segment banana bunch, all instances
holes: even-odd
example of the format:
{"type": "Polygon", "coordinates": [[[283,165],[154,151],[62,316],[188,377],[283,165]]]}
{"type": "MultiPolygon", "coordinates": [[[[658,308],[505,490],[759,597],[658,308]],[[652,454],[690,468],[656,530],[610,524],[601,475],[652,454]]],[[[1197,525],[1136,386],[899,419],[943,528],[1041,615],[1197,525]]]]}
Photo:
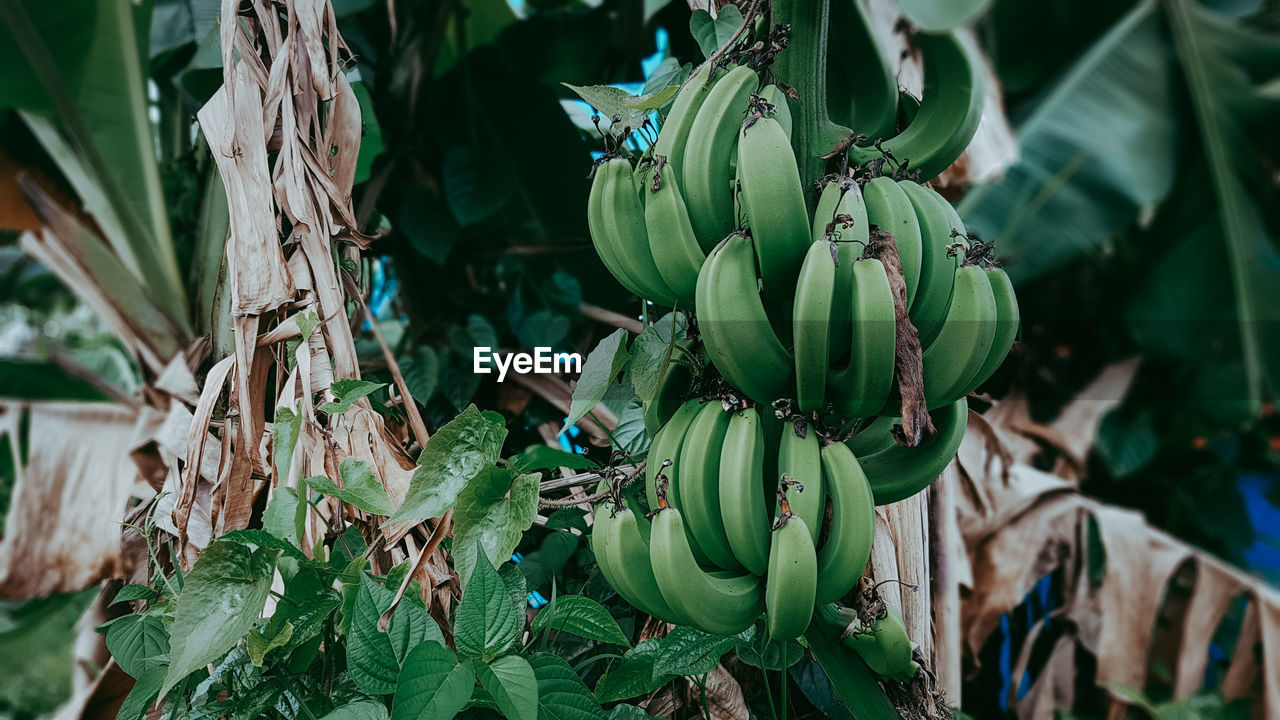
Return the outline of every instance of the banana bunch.
{"type": "MultiPolygon", "coordinates": [[[[876,505],[898,502],[927,488],[956,453],[967,423],[967,397],[998,368],[1018,335],[1021,316],[1009,277],[990,259],[991,248],[967,233],[952,204],[918,179],[934,177],[964,152],[981,118],[984,80],[972,48],[954,34],[918,38],[925,65],[925,96],[908,107],[887,73],[846,73],[848,81],[868,83],[828,98],[848,115],[833,114],[866,138],[853,138],[840,170],[809,189],[792,148],[789,98],[781,86],[767,84],[768,68],[729,60],[700,66],[678,92],[650,149],[636,163],[618,154],[607,155],[596,167],[588,204],[591,238],[606,268],[631,292],[651,302],[694,312],[691,354],[700,361],[672,368],[644,409],[645,426],[652,436],[642,494],[616,492],[597,508],[592,544],[604,577],[625,600],[657,618],[718,633],[737,633],[762,619],[770,639],[787,640],[804,634],[816,612],[825,623],[850,629],[842,640],[884,677],[909,678],[916,668],[901,619],[891,610],[866,628],[854,625],[836,604],[858,584],[871,553],[876,505]],[[933,429],[905,441],[900,413],[920,395],[933,429]]],[[[867,35],[860,3],[846,2],[851,23],[867,35]]]]}
{"type": "Polygon", "coordinates": [[[849,445],[834,442],[824,447],[811,424],[797,429],[761,414],[756,407],[727,409],[721,401],[685,401],[652,441],[644,492],[653,513],[650,521],[621,498],[605,500],[597,509],[592,547],[606,580],[631,604],[665,621],[696,626],[709,632],[729,634],[742,631],[763,616],[770,639],[796,639],[808,628],[816,606],[842,598],[859,580],[870,555],[874,529],[874,494],[849,445]],[[828,502],[832,508],[830,520],[825,519],[828,502]]]}

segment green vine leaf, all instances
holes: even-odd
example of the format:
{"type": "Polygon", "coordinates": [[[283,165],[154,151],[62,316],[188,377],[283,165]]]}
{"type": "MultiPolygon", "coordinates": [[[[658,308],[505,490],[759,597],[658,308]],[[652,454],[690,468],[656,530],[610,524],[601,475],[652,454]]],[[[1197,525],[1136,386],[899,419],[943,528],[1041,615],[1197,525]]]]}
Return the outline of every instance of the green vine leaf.
{"type": "Polygon", "coordinates": [[[386,386],[386,383],[376,383],[368,381],[351,379],[340,379],[333,382],[330,389],[337,400],[324,403],[317,407],[319,411],[332,415],[340,415],[344,413],[358,400],[386,386]]]}
{"type": "Polygon", "coordinates": [[[105,641],[108,649],[119,667],[134,678],[141,678],[150,665],[146,661],[160,656],[168,652],[170,643],[169,634],[163,622],[159,617],[141,614],[131,614],[120,617],[106,625],[105,641]]]}
{"type": "MultiPolygon", "coordinates": [[[[453,560],[460,578],[470,579],[477,564],[501,564],[510,558],[525,531],[531,527],[537,514],[538,490],[538,474],[523,474],[512,478],[508,470],[490,466],[481,472],[458,496],[454,516],[453,560]]],[[[466,590],[467,584],[463,582],[462,589],[466,590]]]]}
{"type": "Polygon", "coordinates": [[[626,346],[627,333],[625,329],[619,328],[599,342],[586,358],[581,375],[573,391],[570,409],[564,426],[560,431],[561,435],[571,426],[575,424],[602,400],[615,379],[627,364],[629,356],[626,346]]]}
{"type": "Polygon", "coordinates": [[[538,720],[538,684],[533,669],[527,660],[517,655],[509,655],[498,658],[489,664],[476,665],[476,674],[485,690],[491,695],[499,711],[510,720],[538,720]]]}
{"type": "Polygon", "coordinates": [[[340,464],[339,473],[344,485],[340,488],[327,477],[319,476],[306,478],[304,482],[317,492],[339,499],[343,502],[375,515],[390,516],[396,509],[385,488],[368,463],[347,456],[340,464]]]}
{"type": "Polygon", "coordinates": [[[600,642],[629,647],[629,641],[615,620],[604,606],[592,599],[578,595],[561,595],[541,610],[533,620],[532,629],[536,632],[550,629],[559,630],[600,642]]]}
{"type": "Polygon", "coordinates": [[[742,635],[719,635],[708,633],[690,627],[678,626],[662,639],[655,660],[653,670],[654,675],[679,675],[688,676],[705,674],[713,670],[719,663],[722,656],[742,639],[742,635]]]}
{"type": "Polygon", "coordinates": [[[604,720],[605,713],[580,677],[564,659],[548,653],[537,653],[529,660],[537,680],[538,696],[538,720],[604,720]]]}
{"type": "Polygon", "coordinates": [[[479,561],[472,572],[455,617],[455,643],[459,652],[466,656],[479,658],[487,662],[501,653],[516,639],[523,623],[511,601],[511,597],[507,587],[492,564],[479,561]]]}
{"type": "Polygon", "coordinates": [[[504,419],[500,414],[489,411],[481,413],[474,405],[470,405],[450,422],[439,429],[428,441],[420,456],[404,504],[387,520],[388,524],[406,520],[438,517],[455,504],[460,491],[487,466],[497,461],[507,433],[504,419]]]}
{"type": "Polygon", "coordinates": [[[395,691],[402,664],[413,647],[425,642],[445,642],[440,629],[424,608],[414,602],[400,602],[385,633],[378,629],[379,618],[391,606],[396,592],[361,574],[351,621],[347,646],[347,665],[353,681],[360,689],[373,695],[391,694],[395,691]]]}
{"type": "Polygon", "coordinates": [[[427,642],[414,647],[405,659],[395,693],[391,720],[449,720],[462,710],[471,698],[475,677],[470,661],[459,664],[455,654],[441,643],[427,642]]]}
{"type": "Polygon", "coordinates": [[[159,694],[163,695],[186,676],[220,657],[237,644],[253,627],[265,604],[279,552],[273,548],[260,547],[256,552],[238,543],[217,541],[205,549],[185,578],[182,594],[178,599],[170,637],[170,666],[159,694]]]}
{"type": "Polygon", "coordinates": [[[361,701],[340,707],[325,715],[319,720],[387,720],[388,716],[386,709],[381,703],[370,701],[361,701]]]}

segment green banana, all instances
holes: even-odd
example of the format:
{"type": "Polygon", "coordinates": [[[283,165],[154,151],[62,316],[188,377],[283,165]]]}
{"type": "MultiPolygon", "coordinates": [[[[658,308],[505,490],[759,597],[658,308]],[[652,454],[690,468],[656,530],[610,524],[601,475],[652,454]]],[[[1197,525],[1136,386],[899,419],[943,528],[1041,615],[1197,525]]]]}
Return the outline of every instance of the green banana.
{"type": "Polygon", "coordinates": [[[840,641],[844,646],[854,650],[872,670],[883,677],[899,682],[909,682],[919,669],[919,665],[914,659],[915,644],[911,642],[900,613],[894,606],[886,604],[884,612],[867,628],[854,610],[831,604],[819,606],[817,614],[827,626],[843,629],[840,641]]]}
{"type": "Polygon", "coordinates": [[[655,158],[659,156],[665,157],[666,171],[673,177],[681,171],[690,131],[698,112],[710,93],[715,81],[707,82],[714,68],[714,63],[704,63],[693,72],[678,92],[670,110],[663,120],[658,136],[652,148],[652,153],[655,158]]]}
{"type": "Polygon", "coordinates": [[[688,427],[692,422],[700,407],[700,402],[694,398],[681,404],[668,422],[657,432],[652,441],[646,462],[646,479],[645,483],[646,497],[651,510],[659,508],[657,476],[661,474],[668,478],[667,498],[672,505],[676,504],[677,478],[679,455],[688,427]]]}
{"type": "Polygon", "coordinates": [[[811,228],[803,189],[796,160],[787,135],[776,119],[752,117],[743,123],[738,142],[738,173],[741,186],[741,201],[754,242],[766,305],[778,311],[786,309],[793,301],[797,273],[810,242],[811,228]]]}
{"type": "Polygon", "coordinates": [[[892,234],[897,248],[902,267],[908,310],[913,306],[918,289],[921,271],[922,247],[921,229],[914,207],[901,186],[891,178],[883,176],[870,180],[863,189],[869,222],[877,226],[882,231],[892,234]]]}
{"type": "Polygon", "coordinates": [[[955,455],[963,438],[967,424],[967,400],[962,397],[949,405],[930,413],[937,432],[913,448],[900,446],[895,442],[876,452],[859,456],[859,462],[869,481],[875,505],[883,505],[900,501],[921,491],[936,479],[955,455]]]}
{"type": "Polygon", "coordinates": [[[837,298],[835,290],[837,271],[836,244],[826,240],[812,242],[805,257],[795,288],[792,329],[797,397],[797,404],[802,412],[818,411],[825,401],[827,377],[830,357],[830,340],[833,327],[842,334],[848,325],[835,325],[832,321],[834,303],[847,304],[848,295],[837,298]]]}
{"type": "Polygon", "coordinates": [[[899,94],[896,69],[889,61],[889,51],[884,47],[879,35],[872,28],[863,3],[858,0],[838,0],[830,5],[830,24],[833,39],[828,45],[828,97],[827,104],[831,120],[873,140],[890,136],[894,132],[899,94]],[[837,31],[842,32],[839,43],[835,41],[837,31]]]}
{"type": "Polygon", "coordinates": [[[816,204],[812,229],[811,240],[815,243],[826,238],[828,226],[833,220],[837,213],[836,209],[846,189],[846,184],[845,180],[836,176],[830,176],[823,180],[818,200],[816,204]]]}
{"type": "Polygon", "coordinates": [[[588,200],[588,222],[589,232],[594,248],[606,268],[623,287],[639,297],[644,297],[640,285],[624,268],[613,248],[613,243],[605,240],[603,199],[605,192],[605,185],[614,181],[606,179],[607,173],[604,163],[596,166],[588,200]]]}
{"type": "Polygon", "coordinates": [[[819,603],[831,602],[845,595],[860,579],[869,560],[875,532],[874,502],[866,473],[853,453],[842,443],[834,443],[821,449],[821,460],[824,479],[824,488],[832,503],[832,524],[827,538],[818,555],[818,583],[816,599],[819,603]]]}
{"type": "Polygon", "coordinates": [[[693,308],[698,275],[706,256],[696,237],[674,172],[665,165],[654,170],[653,179],[649,186],[644,207],[644,216],[650,252],[659,274],[684,308],[693,308]]]}
{"type": "Polygon", "coordinates": [[[734,555],[742,566],[755,575],[764,575],[768,570],[770,514],[762,481],[764,458],[764,435],[760,415],[755,407],[750,407],[731,415],[728,428],[722,444],[719,479],[719,492],[720,506],[725,532],[734,555]]]}
{"type": "Polygon", "coordinates": [[[757,88],[759,79],[755,71],[746,66],[738,66],[730,71],[714,85],[697,112],[688,133],[679,176],[690,218],[699,242],[708,251],[735,228],[736,223],[731,186],[733,174],[730,162],[735,153],[739,130],[746,113],[750,96],[757,88]]]}
{"type": "Polygon", "coordinates": [[[997,313],[997,324],[992,346],[985,361],[967,387],[964,394],[972,393],[996,371],[1005,358],[1016,339],[1020,328],[1020,312],[1013,286],[1007,274],[1001,268],[988,268],[984,272],[991,286],[996,303],[997,313]]]}
{"type": "MultiPolygon", "coordinates": [[[[955,32],[938,35],[919,34],[915,37],[921,51],[924,65],[924,88],[920,106],[910,124],[895,136],[883,142],[881,146],[911,170],[919,170],[922,182],[934,178],[963,154],[976,132],[982,116],[985,99],[985,77],[978,51],[955,32]]],[[[880,151],[871,144],[850,148],[850,159],[855,163],[864,163],[881,157],[880,151]]]]}
{"type": "MultiPolygon", "coordinates": [[[[844,368],[832,371],[827,382],[828,394],[836,411],[845,417],[858,418],[877,414],[885,404],[893,387],[896,320],[893,297],[883,265],[878,259],[868,259],[853,263],[851,301],[854,316],[851,323],[849,363],[844,368]]],[[[844,332],[843,328],[833,327],[833,332],[844,332]]]]}
{"type": "Polygon", "coordinates": [[[900,416],[886,414],[877,416],[874,420],[857,431],[851,438],[846,441],[855,456],[860,458],[885,449],[897,443],[891,432],[893,425],[900,423],[900,416]]]}
{"type": "Polygon", "coordinates": [[[768,566],[765,588],[766,625],[769,639],[773,641],[787,641],[799,637],[809,625],[813,612],[818,576],[817,559],[810,530],[802,518],[785,514],[779,520],[780,525],[771,532],[768,566]]]}
{"type": "Polygon", "coordinates": [[[996,300],[991,285],[982,269],[976,266],[965,266],[956,271],[952,301],[944,325],[932,344],[923,354],[923,387],[929,410],[947,405],[966,395],[969,384],[986,362],[994,342],[998,321],[996,300]]]}
{"type": "Polygon", "coordinates": [[[789,140],[792,134],[793,120],[786,94],[776,85],[771,84],[764,87],[759,94],[760,99],[774,106],[774,113],[770,116],[777,121],[789,140]]]}
{"type": "Polygon", "coordinates": [[[805,423],[806,432],[803,438],[796,433],[792,423],[785,423],[779,444],[778,461],[778,474],[787,476],[798,484],[789,489],[787,495],[791,513],[803,520],[810,531],[812,544],[817,545],[825,511],[825,499],[821,457],[817,433],[811,423],[805,423]]]}
{"type": "Polygon", "coordinates": [[[669,307],[674,306],[676,297],[659,272],[650,251],[643,208],[639,199],[630,162],[624,158],[611,158],[596,168],[603,182],[600,198],[598,236],[592,235],[602,258],[611,255],[622,269],[625,276],[636,284],[628,288],[643,298],[669,307]]]}
{"type": "Polygon", "coordinates": [[[627,602],[648,614],[670,623],[688,624],[689,620],[670,606],[659,590],[651,565],[648,521],[638,516],[629,508],[616,508],[610,499],[597,506],[592,533],[592,547],[602,572],[609,583],[627,602]]]}
{"type": "Polygon", "coordinates": [[[905,180],[900,185],[909,199],[918,217],[922,236],[922,250],[919,288],[909,315],[918,332],[922,348],[927,348],[940,331],[950,306],[956,272],[963,258],[961,253],[950,253],[950,246],[955,242],[951,234],[956,228],[947,210],[951,208],[950,204],[933,190],[905,180]]]}
{"type": "Polygon", "coordinates": [[[669,605],[687,618],[691,624],[711,633],[732,634],[742,631],[754,623],[761,610],[761,579],[748,573],[727,578],[702,571],[692,552],[680,511],[674,508],[665,508],[653,517],[650,541],[650,561],[658,588],[669,605]]]}
{"type": "Polygon", "coordinates": [[[703,404],[687,431],[680,459],[680,504],[686,528],[713,565],[730,569],[739,567],[728,540],[721,513],[719,481],[722,446],[729,424],[729,415],[719,402],[712,401],[703,404]]]}
{"type": "Polygon", "coordinates": [[[728,382],[754,401],[766,404],[787,394],[792,376],[792,358],[774,332],[757,288],[755,261],[750,238],[742,233],[734,233],[713,250],[699,274],[696,303],[700,330],[707,356],[728,382]]]}
{"type": "Polygon", "coordinates": [[[870,224],[868,220],[866,205],[861,187],[850,179],[846,178],[841,181],[843,191],[835,210],[835,215],[844,219],[833,228],[838,249],[838,266],[836,276],[835,297],[840,300],[834,304],[831,323],[841,330],[833,334],[830,342],[831,356],[833,360],[841,358],[848,352],[850,345],[849,335],[843,328],[848,328],[853,316],[853,307],[846,299],[851,297],[854,281],[853,268],[866,248],[869,237],[870,224]]]}

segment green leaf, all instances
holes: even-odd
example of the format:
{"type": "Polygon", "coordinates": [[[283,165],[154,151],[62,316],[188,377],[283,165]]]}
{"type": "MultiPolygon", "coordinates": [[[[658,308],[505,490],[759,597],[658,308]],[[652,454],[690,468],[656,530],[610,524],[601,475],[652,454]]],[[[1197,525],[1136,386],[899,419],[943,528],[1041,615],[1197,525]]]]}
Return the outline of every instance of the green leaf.
{"type": "Polygon", "coordinates": [[[636,97],[619,88],[607,85],[577,86],[567,83],[560,83],[575,93],[584,101],[594,108],[603,119],[602,125],[612,122],[627,124],[630,119],[646,114],[641,110],[628,106],[627,101],[636,97]]]}
{"type": "Polygon", "coordinates": [[[333,382],[330,389],[335,396],[336,400],[321,404],[317,410],[332,415],[340,415],[346,412],[354,402],[388,385],[387,384],[353,379],[340,379],[333,382]]]}
{"type": "Polygon", "coordinates": [[[492,324],[482,315],[474,313],[468,316],[466,326],[455,326],[451,328],[449,333],[450,345],[453,350],[470,368],[473,360],[473,350],[477,347],[496,349],[499,343],[496,331],[492,324]]]}
{"type": "Polygon", "coordinates": [[[651,111],[659,109],[674,99],[679,90],[679,86],[669,86],[644,95],[630,97],[624,100],[624,105],[632,110],[643,111],[647,110],[651,111]]]}
{"type": "MultiPolygon", "coordinates": [[[[517,614],[506,585],[492,565],[486,562],[478,562],[472,572],[456,614],[455,623],[455,643],[459,652],[470,657],[478,657],[487,662],[503,651],[519,634],[523,618],[517,614]]],[[[455,536],[455,548],[459,541],[455,536]]]]}
{"type": "Polygon", "coordinates": [[[117,720],[136,720],[142,718],[158,697],[166,674],[166,667],[162,665],[150,667],[139,677],[119,708],[116,716],[117,720]]]}
{"type": "Polygon", "coordinates": [[[50,116],[21,113],[96,220],[121,262],[131,271],[175,328],[190,332],[186,292],[178,264],[157,164],[147,96],[147,76],[132,3],[127,0],[102,0],[86,11],[83,3],[5,3],[0,9],[0,33],[5,48],[19,47],[26,62],[6,63],[7,74],[31,77],[46,93],[34,103],[0,89],[1,105],[12,99],[21,107],[43,113],[54,110],[50,116]],[[70,27],[92,22],[92,36],[87,40],[70,27]],[[58,54],[70,51],[73,65],[58,60],[58,54]]]}
{"type": "Polygon", "coordinates": [[[584,509],[577,507],[559,508],[549,516],[545,527],[549,530],[559,530],[576,529],[585,534],[588,530],[588,526],[585,519],[587,514],[584,509]]]}
{"type": "Polygon", "coordinates": [[[562,433],[581,419],[603,399],[611,384],[627,364],[629,356],[626,346],[627,330],[619,328],[598,343],[585,360],[582,373],[573,391],[570,409],[562,433]]]}
{"type": "Polygon", "coordinates": [[[456,655],[441,643],[427,642],[413,648],[405,660],[394,698],[392,720],[449,720],[464,708],[470,699],[475,682],[474,670],[469,662],[459,664],[456,655]]]}
{"type": "Polygon", "coordinates": [[[324,716],[319,720],[388,720],[388,714],[382,703],[371,701],[360,701],[337,708],[324,716]]]}
{"type": "Polygon", "coordinates": [[[277,482],[281,481],[288,476],[292,458],[301,428],[301,417],[285,406],[276,409],[276,416],[272,428],[274,469],[277,482]]]}
{"type": "Polygon", "coordinates": [[[712,671],[719,663],[721,656],[741,640],[741,635],[719,635],[707,633],[690,627],[678,626],[662,639],[653,667],[654,675],[700,675],[712,671]]]}
{"type": "Polygon", "coordinates": [[[344,486],[340,488],[327,477],[319,476],[306,478],[304,482],[317,492],[333,497],[367,512],[377,515],[390,516],[396,509],[386,490],[367,462],[357,460],[352,457],[346,457],[340,465],[338,470],[344,486]]]}
{"type": "Polygon", "coordinates": [[[159,597],[159,593],[149,586],[138,584],[127,584],[121,588],[112,601],[111,605],[134,600],[153,600],[159,597]]]}
{"type": "Polygon", "coordinates": [[[651,443],[651,439],[647,432],[644,421],[644,408],[639,398],[632,398],[623,408],[618,415],[618,421],[613,434],[613,439],[616,449],[626,452],[630,461],[636,462],[644,458],[648,451],[651,443]]]}
{"type": "Polygon", "coordinates": [[[928,33],[942,33],[973,22],[986,13],[993,0],[900,0],[899,6],[906,19],[918,29],[928,33]]]}
{"type": "Polygon", "coordinates": [[[1159,443],[1150,409],[1128,415],[1117,409],[1110,412],[1103,418],[1099,426],[1096,441],[1096,449],[1114,476],[1121,478],[1140,470],[1154,459],[1159,448],[1159,443]]]}
{"type": "Polygon", "coordinates": [[[532,628],[535,632],[551,629],[559,630],[600,642],[625,646],[631,646],[629,640],[605,607],[594,600],[581,595],[561,595],[540,611],[533,621],[532,628]]]}
{"type": "Polygon", "coordinates": [[[499,711],[510,720],[537,720],[539,688],[533,669],[525,659],[517,655],[509,655],[498,658],[489,664],[480,664],[476,666],[476,673],[483,687],[492,697],[499,711]]]}
{"type": "Polygon", "coordinates": [[[143,661],[160,656],[168,652],[170,643],[169,635],[162,620],[158,617],[138,614],[130,614],[123,617],[107,626],[105,641],[108,649],[120,668],[134,678],[141,678],[149,665],[143,661]]]}
{"type": "Polygon", "coordinates": [[[625,654],[623,658],[609,667],[597,682],[594,693],[598,702],[605,703],[636,697],[650,692],[670,682],[674,675],[655,673],[654,667],[659,651],[661,639],[651,639],[642,642],[625,654]]]}
{"type": "Polygon", "coordinates": [[[262,667],[267,654],[272,650],[286,646],[292,639],[294,627],[287,619],[276,627],[272,627],[275,623],[270,623],[263,629],[251,631],[246,638],[246,648],[253,666],[262,667]]]}
{"type": "Polygon", "coordinates": [[[305,535],[305,522],[308,505],[299,498],[297,492],[292,488],[281,485],[273,489],[271,498],[263,516],[263,530],[300,548],[302,539],[305,535]]]}
{"type": "Polygon", "coordinates": [[[599,704],[580,677],[564,659],[548,653],[537,653],[529,660],[537,680],[538,696],[538,720],[603,720],[605,715],[599,704]]]}
{"type": "Polygon", "coordinates": [[[378,630],[378,619],[391,606],[395,592],[378,584],[366,575],[361,574],[352,615],[347,646],[347,663],[352,679],[360,689],[374,695],[390,694],[395,691],[403,661],[414,646],[429,641],[443,643],[443,634],[426,610],[416,603],[401,601],[392,617],[387,632],[378,630]]]}
{"type": "Polygon", "coordinates": [[[492,412],[482,413],[472,404],[429,439],[419,458],[405,501],[388,522],[437,517],[454,505],[460,491],[487,466],[495,462],[500,456],[502,444],[506,436],[505,420],[499,414],[492,412]]]}
{"type": "Polygon", "coordinates": [[[994,243],[1015,282],[1025,282],[1103,244],[1111,235],[1135,221],[1141,212],[1158,204],[1170,191],[1176,174],[1181,129],[1167,39],[1154,1],[1140,3],[1082,56],[1016,128],[1021,158],[999,182],[972,187],[959,208],[967,229],[994,243]]]}
{"type": "Polygon", "coordinates": [[[491,169],[493,165],[490,158],[480,157],[469,146],[457,145],[446,150],[442,170],[445,197],[453,216],[461,228],[469,227],[495,215],[506,205],[513,192],[513,188],[510,176],[503,173],[494,173],[491,169]]]}
{"type": "Polygon", "coordinates": [[[585,470],[596,469],[600,467],[595,461],[579,453],[572,453],[545,445],[532,445],[523,452],[512,457],[510,462],[521,472],[532,472],[542,470],[551,470],[563,467],[572,470],[585,470]]]}
{"type": "Polygon", "coordinates": [[[686,81],[693,69],[692,63],[681,64],[675,57],[668,57],[657,66],[647,79],[642,92],[647,95],[667,87],[679,87],[686,81]]]}
{"type": "Polygon", "coordinates": [[[510,558],[525,531],[531,527],[537,513],[538,491],[538,476],[534,474],[523,474],[512,479],[509,471],[491,466],[481,471],[458,495],[453,519],[454,529],[453,559],[460,578],[470,578],[476,565],[487,564],[481,560],[486,557],[489,564],[501,564],[510,558]]]}
{"type": "Polygon", "coordinates": [[[313,561],[307,558],[298,547],[264,530],[239,530],[227,532],[218,539],[221,541],[277,550],[302,563],[312,563],[313,561]]]}
{"type": "Polygon", "coordinates": [[[650,715],[643,709],[636,706],[623,703],[614,706],[610,711],[608,715],[608,720],[648,720],[654,717],[650,715]]]}
{"type": "Polygon", "coordinates": [[[422,345],[418,347],[412,356],[402,358],[398,361],[409,392],[418,403],[425,406],[435,392],[440,371],[438,358],[434,350],[429,346],[422,345]]]}
{"type": "MultiPolygon", "coordinates": [[[[59,4],[23,3],[23,9],[34,29],[36,38],[42,40],[53,64],[49,69],[61,76],[67,88],[73,90],[81,86],[90,57],[85,51],[94,41],[97,27],[98,3],[92,0],[73,0],[59,4]]],[[[5,23],[0,25],[0,59],[8,70],[0,80],[0,105],[6,107],[24,107],[36,110],[50,110],[54,107],[48,90],[23,53],[23,46],[18,43],[5,23]]]]}
{"type": "Polygon", "coordinates": [[[1264,398],[1280,390],[1280,334],[1275,331],[1280,319],[1280,251],[1270,236],[1262,210],[1243,184],[1242,178],[1261,175],[1264,170],[1244,125],[1267,111],[1274,113],[1276,103],[1263,100],[1256,93],[1252,77],[1273,77],[1280,72],[1280,41],[1273,37],[1260,35],[1191,1],[1175,0],[1167,4],[1175,47],[1188,87],[1218,207],[1218,218],[1232,279],[1246,376],[1248,411],[1258,413],[1264,398]]]}
{"type": "Polygon", "coordinates": [[[264,546],[253,552],[241,544],[219,540],[207,547],[185,577],[182,593],[178,599],[170,634],[170,666],[160,694],[164,695],[183,678],[224,654],[250,631],[265,605],[279,551],[264,546]]]}
{"type": "Polygon", "coordinates": [[[704,57],[710,58],[718,49],[728,43],[743,24],[743,16],[736,6],[726,5],[720,9],[717,17],[713,20],[707,10],[695,10],[690,17],[690,31],[703,53],[704,57]]]}
{"type": "Polygon", "coordinates": [[[748,665],[769,670],[784,670],[799,662],[804,653],[803,647],[797,642],[793,640],[782,642],[773,641],[768,638],[766,633],[760,632],[754,626],[747,631],[749,640],[739,642],[735,649],[739,659],[748,665]]]}
{"type": "Polygon", "coordinates": [[[579,539],[570,532],[553,532],[544,537],[538,549],[526,555],[518,566],[526,579],[529,587],[536,589],[545,586],[566,565],[578,548],[579,539]]]}
{"type": "Polygon", "coordinates": [[[364,82],[357,81],[350,84],[359,105],[363,130],[361,137],[354,178],[354,184],[359,184],[369,179],[374,160],[382,153],[384,148],[381,130],[369,91],[364,82]]]}
{"type": "MultiPolygon", "coordinates": [[[[801,662],[789,669],[791,679],[801,691],[809,702],[824,715],[832,720],[856,720],[836,696],[835,690],[827,673],[817,661],[810,657],[803,657],[801,662]]],[[[863,669],[863,673],[869,674],[869,670],[863,669]]],[[[960,720],[957,716],[950,720],[960,720]]]]}
{"type": "Polygon", "coordinates": [[[683,332],[671,324],[664,328],[655,325],[645,328],[632,344],[629,368],[632,384],[638,397],[645,403],[652,402],[661,387],[661,380],[674,369],[675,363],[687,363],[692,350],[692,342],[682,338],[683,332]]]}
{"type": "Polygon", "coordinates": [[[518,617],[525,615],[528,598],[528,591],[524,575],[518,565],[511,563],[505,563],[498,570],[499,575],[507,589],[509,595],[518,617]]]}

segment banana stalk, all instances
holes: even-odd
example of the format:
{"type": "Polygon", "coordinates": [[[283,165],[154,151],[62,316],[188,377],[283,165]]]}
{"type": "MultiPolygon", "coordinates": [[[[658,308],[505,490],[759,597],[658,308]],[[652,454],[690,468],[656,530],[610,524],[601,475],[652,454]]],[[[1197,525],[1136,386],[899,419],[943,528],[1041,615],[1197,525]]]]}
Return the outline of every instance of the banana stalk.
{"type": "MultiPolygon", "coordinates": [[[[824,175],[827,162],[821,156],[829,153],[853,134],[850,129],[832,122],[827,112],[827,52],[830,8],[828,0],[772,0],[771,21],[774,27],[784,24],[791,25],[791,34],[789,48],[778,55],[773,69],[778,80],[793,87],[799,96],[791,105],[792,127],[791,141],[798,164],[803,188],[811,188],[824,175]]],[[[807,210],[812,213],[816,199],[812,193],[806,193],[807,210]]]]}

